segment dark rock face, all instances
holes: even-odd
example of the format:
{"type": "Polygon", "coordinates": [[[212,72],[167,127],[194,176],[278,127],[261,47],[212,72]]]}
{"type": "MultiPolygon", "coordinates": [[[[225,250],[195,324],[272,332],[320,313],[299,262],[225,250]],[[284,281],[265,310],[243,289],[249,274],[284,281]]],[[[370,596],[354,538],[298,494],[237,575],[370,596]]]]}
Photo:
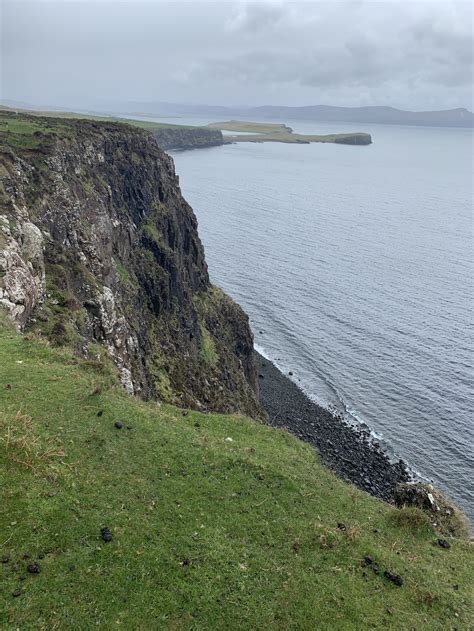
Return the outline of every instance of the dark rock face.
{"type": "Polygon", "coordinates": [[[334,142],[338,144],[359,145],[370,145],[372,142],[371,135],[366,133],[357,133],[348,135],[340,138],[336,138],[334,142]]]}
{"type": "Polygon", "coordinates": [[[217,146],[224,144],[223,133],[219,130],[205,128],[181,127],[171,128],[166,128],[156,129],[152,132],[159,145],[163,150],[182,149],[190,149],[217,146]]]}
{"type": "Polygon", "coordinates": [[[78,354],[98,359],[107,354],[119,370],[122,383],[127,391],[189,407],[259,414],[257,376],[252,355],[253,341],[246,314],[222,292],[210,284],[203,248],[198,235],[196,216],[181,194],[172,159],[160,149],[151,134],[126,125],[22,116],[28,124],[43,125],[48,132],[36,132],[32,141],[19,149],[6,134],[0,137],[0,165],[4,192],[0,200],[0,303],[22,330],[33,328],[56,343],[72,345],[78,354]]]}

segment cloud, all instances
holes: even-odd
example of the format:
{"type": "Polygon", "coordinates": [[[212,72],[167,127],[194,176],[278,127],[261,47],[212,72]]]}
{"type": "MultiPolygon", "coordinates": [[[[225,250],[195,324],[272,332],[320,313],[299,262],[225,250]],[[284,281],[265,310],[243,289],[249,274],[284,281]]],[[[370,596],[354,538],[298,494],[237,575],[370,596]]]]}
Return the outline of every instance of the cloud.
{"type": "Polygon", "coordinates": [[[243,105],[328,103],[344,105],[389,104],[410,109],[443,108],[461,106],[472,108],[473,84],[472,28],[472,4],[451,1],[369,2],[364,0],[299,2],[204,2],[118,1],[38,0],[31,2],[3,0],[1,98],[72,105],[91,104],[99,100],[141,102],[162,100],[243,105]]]}

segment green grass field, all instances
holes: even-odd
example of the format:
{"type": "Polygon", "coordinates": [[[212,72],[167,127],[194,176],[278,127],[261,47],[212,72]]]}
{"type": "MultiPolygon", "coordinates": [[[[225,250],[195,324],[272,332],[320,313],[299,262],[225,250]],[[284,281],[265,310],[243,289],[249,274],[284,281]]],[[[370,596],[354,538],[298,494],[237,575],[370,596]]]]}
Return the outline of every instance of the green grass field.
{"type": "Polygon", "coordinates": [[[188,412],[127,396],[116,384],[114,372],[107,362],[81,360],[30,335],[21,336],[3,322],[0,326],[0,626],[4,629],[312,629],[473,629],[472,604],[473,569],[471,543],[451,538],[449,550],[433,544],[437,537],[425,515],[416,509],[395,509],[339,480],[320,463],[313,449],[288,434],[242,417],[188,412]],[[382,575],[387,568],[404,578],[400,588],[382,575]],[[369,554],[381,569],[378,574],[362,560],[369,554]],[[107,543],[100,538],[103,526],[111,529],[113,540],[107,543]],[[28,573],[27,565],[37,561],[41,573],[28,573]]]}
{"type": "Polygon", "coordinates": [[[8,108],[4,106],[0,106],[0,121],[2,112],[17,112],[20,114],[27,114],[31,116],[46,117],[57,119],[76,120],[90,120],[102,122],[119,122],[129,124],[136,127],[149,130],[167,128],[189,128],[192,126],[149,121],[130,119],[121,117],[103,116],[70,112],[45,111],[16,109],[8,108]]]}

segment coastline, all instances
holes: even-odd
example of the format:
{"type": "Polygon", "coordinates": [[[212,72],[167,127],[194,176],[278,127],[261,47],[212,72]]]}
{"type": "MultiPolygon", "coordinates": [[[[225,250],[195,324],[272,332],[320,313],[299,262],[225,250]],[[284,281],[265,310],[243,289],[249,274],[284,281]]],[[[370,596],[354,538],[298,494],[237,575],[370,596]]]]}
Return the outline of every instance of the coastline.
{"type": "Polygon", "coordinates": [[[340,477],[354,484],[361,489],[385,501],[393,502],[397,484],[413,480],[413,475],[404,461],[392,462],[376,440],[371,439],[369,427],[351,427],[340,417],[319,405],[307,396],[299,386],[277,368],[271,361],[254,351],[259,378],[260,394],[260,401],[268,416],[268,422],[271,426],[285,429],[299,438],[315,447],[324,463],[340,477]]]}

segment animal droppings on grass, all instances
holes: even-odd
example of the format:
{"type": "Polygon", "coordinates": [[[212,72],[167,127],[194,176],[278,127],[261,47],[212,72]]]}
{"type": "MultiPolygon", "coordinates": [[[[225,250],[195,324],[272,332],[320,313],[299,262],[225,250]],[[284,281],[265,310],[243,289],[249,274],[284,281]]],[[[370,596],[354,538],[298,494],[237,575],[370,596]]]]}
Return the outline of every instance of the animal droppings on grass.
{"type": "Polygon", "coordinates": [[[39,574],[41,571],[40,565],[36,562],[33,562],[27,565],[27,571],[32,574],[39,574]]]}
{"type": "Polygon", "coordinates": [[[108,527],[105,527],[101,528],[101,536],[104,542],[111,542],[113,537],[112,538],[112,534],[109,528],[108,527]]]}
{"type": "Polygon", "coordinates": [[[10,557],[6,555],[5,555],[1,557],[0,562],[3,564],[9,563],[10,561],[10,557]]]}
{"type": "Polygon", "coordinates": [[[449,542],[447,540],[443,539],[437,539],[437,542],[436,540],[435,545],[437,545],[442,548],[447,549],[448,549],[451,547],[449,542]]]}
{"type": "Polygon", "coordinates": [[[117,429],[121,429],[123,428],[123,424],[120,422],[118,421],[114,423],[115,428],[117,429]]]}
{"type": "Polygon", "coordinates": [[[103,410],[99,410],[97,413],[97,416],[100,417],[103,415],[103,410]]]}
{"type": "Polygon", "coordinates": [[[390,581],[399,587],[403,585],[403,581],[402,577],[388,570],[384,571],[384,576],[390,581]]]}
{"type": "Polygon", "coordinates": [[[17,589],[12,592],[12,596],[16,598],[17,597],[18,597],[22,594],[22,590],[21,589],[17,589]]]}

